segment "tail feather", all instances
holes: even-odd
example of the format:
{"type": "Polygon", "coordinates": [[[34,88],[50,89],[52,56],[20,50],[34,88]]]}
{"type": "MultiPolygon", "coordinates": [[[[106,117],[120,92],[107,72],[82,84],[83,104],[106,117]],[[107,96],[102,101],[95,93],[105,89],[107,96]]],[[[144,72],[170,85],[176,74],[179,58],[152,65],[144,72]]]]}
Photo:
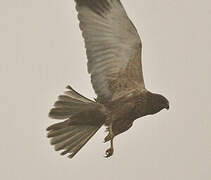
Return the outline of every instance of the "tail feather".
{"type": "Polygon", "coordinates": [[[82,104],[81,102],[77,102],[71,101],[73,102],[67,102],[59,100],[60,101],[56,101],[54,105],[56,108],[71,108],[69,107],[73,108],[76,107],[74,108],[78,108],[80,106],[86,106],[86,104],[82,104]]]}
{"type": "Polygon", "coordinates": [[[81,130],[79,128],[75,128],[74,126],[70,128],[72,129],[67,131],[69,132],[66,132],[62,134],[52,138],[51,141],[51,145],[54,145],[66,140],[73,137],[73,135],[79,131],[81,130]]]}
{"type": "Polygon", "coordinates": [[[64,155],[68,153],[71,154],[67,157],[72,158],[88,141],[97,131],[101,126],[101,125],[96,126],[88,125],[86,126],[82,125],[80,126],[71,126],[67,128],[64,128],[60,130],[50,130],[52,131],[48,132],[52,134],[57,132],[60,131],[59,135],[54,135],[51,140],[51,144],[55,146],[55,150],[58,151],[63,150],[60,155],[64,155]]]}
{"type": "Polygon", "coordinates": [[[60,95],[54,105],[55,108],[52,108],[48,116],[54,119],[66,119],[87,109],[88,107],[91,108],[95,102],[86,98],[78,93],[69,86],[67,86],[68,91],[65,92],[66,95],[60,95]]]}
{"type": "Polygon", "coordinates": [[[62,155],[69,153],[71,154],[67,157],[72,158],[76,155],[76,154],[89,140],[98,130],[101,126],[100,126],[98,127],[97,127],[91,131],[90,131],[88,136],[87,137],[85,133],[85,137],[84,135],[82,140],[81,138],[80,142],[77,141],[76,143],[78,144],[74,146],[73,145],[68,147],[68,152],[66,151],[65,153],[64,151],[62,155]]]}
{"type": "Polygon", "coordinates": [[[48,133],[46,137],[51,138],[51,144],[54,145],[56,151],[62,150],[61,155],[69,154],[69,158],[74,157],[77,152],[82,148],[104,123],[105,117],[104,113],[99,110],[99,104],[93,101],[86,98],[78,93],[69,86],[67,87],[68,91],[65,92],[66,95],[59,96],[58,101],[54,104],[54,108],[51,109],[49,116],[54,119],[62,119],[66,120],[63,122],[56,123],[48,127],[47,129],[48,133]]]}
{"type": "Polygon", "coordinates": [[[51,131],[52,130],[53,131],[62,129],[63,128],[67,127],[67,121],[63,122],[56,123],[50,126],[45,130],[50,131],[49,134],[51,131]]]}
{"type": "Polygon", "coordinates": [[[71,86],[67,86],[66,88],[70,91],[66,91],[65,94],[69,96],[75,98],[73,99],[81,100],[83,102],[95,102],[85,97],[74,90],[71,86]]]}
{"type": "Polygon", "coordinates": [[[47,136],[48,138],[52,138],[66,133],[71,131],[75,129],[75,126],[70,126],[63,128],[59,129],[55,129],[49,132],[48,132],[47,136]]]}
{"type": "Polygon", "coordinates": [[[71,131],[68,138],[62,140],[62,139],[59,141],[58,142],[55,146],[55,150],[58,151],[64,149],[68,146],[72,144],[75,140],[79,139],[86,131],[87,130],[81,130],[81,129],[80,127],[76,127],[78,128],[74,130],[77,131],[72,133],[71,131]]]}

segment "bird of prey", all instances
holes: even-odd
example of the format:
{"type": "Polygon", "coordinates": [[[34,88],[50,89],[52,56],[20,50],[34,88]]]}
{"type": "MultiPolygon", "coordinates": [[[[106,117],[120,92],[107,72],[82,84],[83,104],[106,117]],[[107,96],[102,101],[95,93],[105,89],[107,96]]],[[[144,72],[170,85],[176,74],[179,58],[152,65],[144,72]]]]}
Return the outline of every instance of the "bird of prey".
{"type": "Polygon", "coordinates": [[[47,128],[48,133],[47,137],[51,138],[51,144],[55,146],[56,151],[62,150],[61,155],[68,154],[69,159],[73,157],[104,124],[107,128],[108,134],[105,138],[105,142],[110,141],[110,148],[106,150],[105,157],[111,157],[114,151],[113,140],[115,136],[128,130],[133,124],[134,120],[147,115],[151,115],[157,113],[165,108],[169,110],[169,102],[164,96],[150,92],[145,87],[142,69],[142,60],[141,56],[142,46],[141,40],[134,25],[128,17],[126,12],[120,0],[75,0],[78,16],[80,28],[85,42],[86,52],[88,60],[88,71],[91,75],[91,81],[96,94],[97,98],[93,100],[88,99],[77,92],[70,86],[67,87],[67,91],[62,95],[60,95],[49,113],[49,117],[54,119],[63,120],[47,128]]]}

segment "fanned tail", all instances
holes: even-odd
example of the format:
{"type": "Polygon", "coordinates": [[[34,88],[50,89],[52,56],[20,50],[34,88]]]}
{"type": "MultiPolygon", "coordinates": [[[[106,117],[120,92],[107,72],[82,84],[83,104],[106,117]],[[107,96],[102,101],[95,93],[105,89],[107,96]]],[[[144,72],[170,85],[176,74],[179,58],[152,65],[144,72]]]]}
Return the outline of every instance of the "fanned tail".
{"type": "Polygon", "coordinates": [[[56,151],[62,150],[61,155],[69,154],[68,158],[72,158],[88,141],[100,128],[104,124],[105,118],[105,114],[103,110],[103,105],[97,103],[93,101],[86,98],[78,93],[69,86],[66,88],[69,90],[62,95],[58,97],[58,101],[55,102],[54,107],[49,113],[49,117],[55,119],[66,120],[52,125],[47,128],[48,133],[47,137],[51,138],[51,144],[54,145],[56,151]]]}

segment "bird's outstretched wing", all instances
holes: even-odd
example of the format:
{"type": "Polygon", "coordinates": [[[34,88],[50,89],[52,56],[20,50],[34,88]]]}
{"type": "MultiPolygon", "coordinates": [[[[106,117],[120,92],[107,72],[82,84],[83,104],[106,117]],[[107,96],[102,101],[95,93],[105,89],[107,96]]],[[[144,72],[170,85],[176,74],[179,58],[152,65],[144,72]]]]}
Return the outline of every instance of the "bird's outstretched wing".
{"type": "Polygon", "coordinates": [[[128,92],[138,87],[140,88],[144,88],[144,84],[141,59],[141,40],[134,26],[128,17],[120,0],[76,0],[76,8],[78,12],[78,17],[80,22],[80,26],[85,42],[86,51],[88,59],[88,70],[91,75],[91,79],[93,87],[100,101],[107,102],[128,92]]]}

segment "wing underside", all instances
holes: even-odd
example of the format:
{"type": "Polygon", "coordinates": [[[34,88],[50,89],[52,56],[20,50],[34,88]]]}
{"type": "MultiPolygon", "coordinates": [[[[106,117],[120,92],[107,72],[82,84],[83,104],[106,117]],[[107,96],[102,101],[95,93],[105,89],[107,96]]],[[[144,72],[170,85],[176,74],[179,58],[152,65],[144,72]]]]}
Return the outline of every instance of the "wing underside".
{"type": "Polygon", "coordinates": [[[88,59],[88,70],[91,75],[91,79],[93,87],[98,97],[103,103],[111,100],[117,96],[119,96],[130,90],[138,87],[140,88],[144,88],[144,84],[141,60],[141,40],[133,24],[132,24],[119,0],[76,0],[76,8],[78,12],[78,16],[80,23],[80,28],[85,41],[86,52],[88,59]]]}

